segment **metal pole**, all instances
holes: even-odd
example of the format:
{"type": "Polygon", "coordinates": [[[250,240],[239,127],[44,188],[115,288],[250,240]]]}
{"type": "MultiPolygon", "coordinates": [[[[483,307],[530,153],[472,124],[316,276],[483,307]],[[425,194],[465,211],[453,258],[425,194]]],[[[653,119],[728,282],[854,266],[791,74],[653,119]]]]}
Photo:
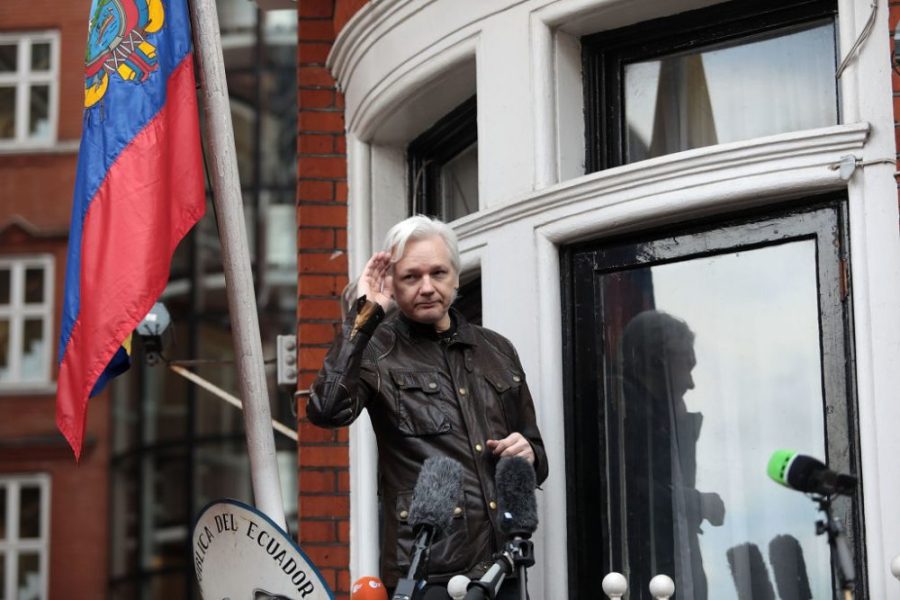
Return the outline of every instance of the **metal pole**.
{"type": "Polygon", "coordinates": [[[227,296],[234,343],[238,379],[244,406],[244,418],[254,496],[257,507],[287,532],[275,451],[259,327],[238,170],[218,19],[214,0],[190,0],[195,50],[198,60],[205,120],[207,149],[210,157],[208,161],[221,243],[227,296]]]}

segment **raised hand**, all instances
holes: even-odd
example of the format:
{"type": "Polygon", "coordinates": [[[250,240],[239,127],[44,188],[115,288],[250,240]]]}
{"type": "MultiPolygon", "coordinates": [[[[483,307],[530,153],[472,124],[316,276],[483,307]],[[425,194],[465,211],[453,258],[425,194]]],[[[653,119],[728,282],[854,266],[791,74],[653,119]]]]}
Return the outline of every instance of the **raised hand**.
{"type": "Polygon", "coordinates": [[[365,295],[368,299],[376,302],[381,305],[384,310],[388,309],[393,299],[392,286],[392,277],[389,272],[391,255],[387,252],[377,252],[369,259],[364,268],[357,283],[357,296],[365,295]]]}

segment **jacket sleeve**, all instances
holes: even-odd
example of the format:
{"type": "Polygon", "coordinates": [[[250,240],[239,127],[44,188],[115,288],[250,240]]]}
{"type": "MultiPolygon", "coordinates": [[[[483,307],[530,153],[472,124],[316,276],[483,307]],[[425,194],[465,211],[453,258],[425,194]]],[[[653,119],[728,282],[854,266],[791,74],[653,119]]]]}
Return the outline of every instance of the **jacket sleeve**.
{"type": "Polygon", "coordinates": [[[328,351],[323,366],[311,388],[307,406],[307,415],[313,424],[323,427],[339,427],[351,424],[359,415],[377,386],[377,374],[371,362],[366,360],[365,356],[369,341],[377,326],[386,315],[380,305],[361,297],[345,319],[341,331],[328,351]]]}
{"type": "Polygon", "coordinates": [[[523,381],[519,395],[519,425],[518,430],[531,444],[535,456],[534,465],[537,483],[539,486],[547,479],[549,472],[547,457],[543,441],[537,425],[534,403],[527,384],[523,381]]]}
{"type": "Polygon", "coordinates": [[[522,366],[517,352],[510,342],[506,339],[516,370],[523,375],[522,384],[519,388],[517,413],[518,421],[516,430],[528,440],[532,447],[535,457],[533,466],[535,470],[537,484],[540,485],[548,478],[549,470],[546,452],[539,428],[538,428],[534,403],[527,382],[524,377],[525,372],[522,366]]]}

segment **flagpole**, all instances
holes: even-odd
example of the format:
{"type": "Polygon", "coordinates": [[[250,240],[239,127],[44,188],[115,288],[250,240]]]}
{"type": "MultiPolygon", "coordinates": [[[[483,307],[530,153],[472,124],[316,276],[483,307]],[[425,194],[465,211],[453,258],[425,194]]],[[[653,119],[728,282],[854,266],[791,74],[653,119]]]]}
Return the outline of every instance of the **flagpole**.
{"type": "Polygon", "coordinates": [[[254,496],[257,507],[283,529],[287,531],[276,458],[255,295],[249,254],[227,86],[225,76],[219,24],[214,0],[189,0],[192,21],[195,53],[198,59],[205,124],[209,168],[223,257],[224,270],[240,391],[244,406],[244,418],[254,496]]]}

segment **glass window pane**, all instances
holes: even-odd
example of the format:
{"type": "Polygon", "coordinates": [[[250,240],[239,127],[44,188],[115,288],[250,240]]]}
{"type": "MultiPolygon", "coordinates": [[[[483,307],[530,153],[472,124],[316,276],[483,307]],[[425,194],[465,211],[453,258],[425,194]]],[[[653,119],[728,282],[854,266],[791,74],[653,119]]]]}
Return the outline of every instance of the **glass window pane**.
{"type": "Polygon", "coordinates": [[[834,25],[829,22],[764,38],[755,38],[669,56],[656,60],[633,63],[625,66],[625,110],[628,132],[626,138],[626,161],[631,162],[693,148],[775,134],[837,124],[838,119],[835,78],[834,25]]]}
{"type": "Polygon", "coordinates": [[[44,319],[25,319],[24,324],[23,343],[21,365],[21,380],[40,380],[45,376],[46,358],[44,332],[44,319]]]}
{"type": "Polygon", "coordinates": [[[30,102],[29,133],[30,137],[44,138],[49,137],[50,133],[49,128],[49,85],[32,85],[30,91],[30,102]]]}
{"type": "MultiPolygon", "coordinates": [[[[7,487],[4,485],[0,485],[0,541],[6,541],[7,533],[7,487]]],[[[0,560],[0,565],[2,565],[2,560],[0,560]]],[[[0,590],[2,590],[3,586],[0,586],[0,590]]]]}
{"type": "Polygon", "coordinates": [[[51,56],[50,52],[51,46],[49,42],[40,42],[32,44],[31,71],[46,71],[50,69],[50,64],[51,56]]]}
{"type": "Polygon", "coordinates": [[[22,552],[18,557],[17,600],[41,600],[42,596],[40,569],[40,559],[39,554],[31,552],[22,552]]]}
{"type": "Polygon", "coordinates": [[[6,590],[6,552],[0,551],[0,590],[6,590]]]}
{"type": "Polygon", "coordinates": [[[15,72],[17,69],[17,61],[18,45],[15,43],[5,43],[0,45],[0,72],[15,72]]]}
{"type": "Polygon", "coordinates": [[[472,213],[478,211],[478,146],[476,142],[465,149],[441,167],[442,219],[450,221],[472,213]]]}
{"type": "Polygon", "coordinates": [[[6,305],[10,304],[11,274],[11,270],[5,267],[0,269],[0,305],[6,305]]]}
{"type": "Polygon", "coordinates": [[[25,274],[25,302],[30,304],[41,303],[44,301],[44,269],[40,267],[26,269],[25,274]]]}
{"type": "Polygon", "coordinates": [[[10,87],[0,87],[0,139],[11,139],[15,137],[16,87],[10,87]]]}
{"type": "Polygon", "coordinates": [[[10,323],[8,319],[0,319],[0,382],[8,381],[11,377],[9,365],[10,323]]]}
{"type": "Polygon", "coordinates": [[[40,537],[40,519],[41,497],[40,488],[35,486],[23,486],[20,491],[19,524],[19,537],[22,539],[35,539],[40,537]]]}
{"type": "MultiPolygon", "coordinates": [[[[772,558],[786,546],[798,548],[805,562],[805,573],[812,587],[812,597],[831,597],[829,546],[814,532],[818,508],[803,495],[777,486],[767,479],[766,466],[773,449],[790,448],[817,456],[825,456],[825,444],[815,241],[805,240],[757,249],[688,260],[602,275],[603,297],[612,300],[601,307],[609,339],[619,340],[621,362],[606,352],[604,369],[611,394],[609,412],[624,406],[618,452],[626,497],[621,517],[626,524],[630,570],[634,579],[645,581],[658,572],[672,574],[684,598],[734,598],[735,587],[751,581],[737,574],[774,568],[772,558]],[[628,299],[627,307],[614,299],[628,299]],[[632,317],[620,318],[630,308],[632,317]]],[[[750,590],[739,590],[738,597],[755,597],[750,590]]]]}

